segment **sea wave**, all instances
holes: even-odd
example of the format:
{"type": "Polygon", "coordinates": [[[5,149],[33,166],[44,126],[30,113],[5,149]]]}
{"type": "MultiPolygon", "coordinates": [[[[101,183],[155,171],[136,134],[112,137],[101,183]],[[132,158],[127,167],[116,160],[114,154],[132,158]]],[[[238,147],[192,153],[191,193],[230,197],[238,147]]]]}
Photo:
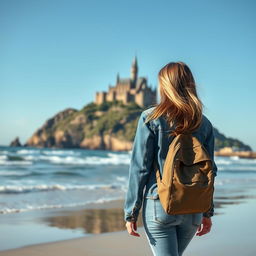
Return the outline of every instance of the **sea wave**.
{"type": "Polygon", "coordinates": [[[0,194],[17,193],[18,193],[41,192],[46,191],[63,190],[61,191],[70,190],[94,190],[98,189],[107,190],[119,189],[123,190],[123,186],[116,184],[107,185],[105,184],[100,184],[80,185],[67,185],[55,184],[49,185],[45,184],[41,184],[39,185],[17,185],[19,186],[13,185],[8,185],[0,186],[0,194]]]}
{"type": "Polygon", "coordinates": [[[116,176],[116,180],[118,181],[125,182],[126,184],[127,180],[127,177],[121,176],[116,176]]]}
{"type": "Polygon", "coordinates": [[[30,165],[36,162],[44,162],[52,164],[75,165],[124,165],[122,164],[128,165],[130,161],[130,159],[128,155],[118,155],[109,153],[107,157],[93,156],[78,157],[72,156],[68,156],[46,155],[32,155],[24,156],[15,162],[15,158],[10,159],[9,160],[7,156],[0,156],[0,165],[30,165]]]}
{"type": "Polygon", "coordinates": [[[110,153],[109,152],[108,157],[90,156],[81,157],[67,156],[55,156],[51,155],[45,156],[46,155],[32,156],[33,155],[24,157],[27,161],[40,161],[38,160],[49,162],[53,164],[75,165],[109,165],[107,164],[116,165],[129,164],[130,158],[126,155],[120,155],[110,153]]]}
{"type": "Polygon", "coordinates": [[[24,148],[16,150],[10,148],[8,152],[7,150],[2,150],[0,154],[0,165],[30,165],[39,162],[47,163],[52,164],[77,165],[98,165],[111,164],[115,165],[122,164],[127,164],[129,160],[129,153],[122,154],[118,153],[105,151],[106,152],[99,152],[94,152],[86,150],[72,149],[73,150],[67,149],[62,150],[60,149],[29,149],[24,148]]]}
{"type": "Polygon", "coordinates": [[[53,149],[42,148],[38,149],[21,149],[16,151],[17,154],[22,155],[40,154],[51,155],[80,155],[81,153],[81,152],[73,150],[67,149],[66,150],[56,149],[57,150],[53,149]]]}
{"type": "Polygon", "coordinates": [[[229,185],[229,184],[233,185],[250,184],[254,183],[255,185],[256,179],[254,178],[243,178],[239,179],[233,178],[227,178],[225,179],[219,179],[221,180],[216,179],[214,183],[217,186],[229,185]]]}
{"type": "Polygon", "coordinates": [[[17,150],[16,153],[19,154],[23,155],[26,154],[35,154],[40,153],[41,149],[19,149],[21,150],[17,150]]]}
{"type": "Polygon", "coordinates": [[[102,204],[107,202],[112,201],[119,199],[123,199],[122,198],[116,197],[115,198],[111,197],[112,198],[100,198],[96,200],[77,203],[61,204],[56,204],[48,205],[50,204],[36,205],[26,205],[25,208],[14,208],[8,207],[1,209],[0,210],[0,214],[4,214],[15,213],[25,212],[35,210],[53,209],[56,208],[64,208],[85,206],[89,204],[102,204]]]}
{"type": "Polygon", "coordinates": [[[9,166],[15,166],[19,165],[17,166],[24,165],[31,165],[34,163],[31,161],[25,161],[27,160],[19,161],[21,160],[17,161],[13,161],[15,160],[10,161],[8,160],[4,160],[0,159],[0,165],[9,166]]]}
{"type": "Polygon", "coordinates": [[[248,172],[253,172],[251,171],[255,172],[256,170],[256,166],[251,166],[241,165],[237,165],[231,164],[233,165],[225,166],[218,166],[218,171],[235,172],[239,172],[243,173],[248,172]]]}
{"type": "Polygon", "coordinates": [[[81,155],[81,152],[77,152],[72,150],[46,150],[42,151],[43,154],[48,155],[81,155]]]}
{"type": "Polygon", "coordinates": [[[25,172],[21,171],[2,171],[1,169],[0,174],[0,176],[14,177],[18,176],[17,177],[35,176],[38,176],[43,174],[41,174],[36,172],[32,172],[26,171],[25,172]]]}
{"type": "Polygon", "coordinates": [[[4,171],[0,170],[0,176],[5,177],[15,178],[15,177],[19,178],[45,176],[53,175],[58,176],[68,176],[79,177],[83,177],[86,176],[82,173],[71,171],[56,171],[51,173],[47,172],[26,171],[4,171]]]}
{"type": "Polygon", "coordinates": [[[249,164],[256,165],[256,159],[242,158],[241,158],[237,156],[226,157],[216,156],[215,159],[215,163],[218,165],[226,165],[239,164],[243,164],[247,165],[249,164]]]}
{"type": "MultiPolygon", "coordinates": [[[[62,165],[129,165],[130,163],[132,151],[131,150],[123,153],[119,152],[113,152],[109,151],[101,152],[96,152],[92,151],[75,149],[73,150],[68,149],[64,150],[58,149],[21,149],[14,151],[2,151],[0,155],[0,165],[29,165],[38,163],[42,163],[62,165]]],[[[241,158],[237,156],[225,157],[220,156],[216,156],[215,161],[218,167],[228,166],[240,164],[245,165],[256,165],[256,159],[251,159],[241,158]]]]}

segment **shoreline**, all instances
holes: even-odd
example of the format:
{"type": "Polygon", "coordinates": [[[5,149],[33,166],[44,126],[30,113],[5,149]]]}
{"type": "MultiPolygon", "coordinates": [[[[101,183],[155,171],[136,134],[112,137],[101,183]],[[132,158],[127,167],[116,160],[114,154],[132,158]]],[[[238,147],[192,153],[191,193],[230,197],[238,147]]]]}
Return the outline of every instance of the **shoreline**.
{"type": "MultiPolygon", "coordinates": [[[[1,239],[2,241],[0,251],[16,249],[26,246],[51,242],[58,242],[64,240],[87,237],[115,232],[126,231],[125,222],[123,219],[123,211],[124,199],[106,201],[103,203],[90,203],[85,206],[81,206],[61,208],[56,208],[40,210],[35,210],[16,213],[2,214],[0,216],[0,222],[2,234],[8,234],[1,239]],[[30,232],[26,232],[29,226],[30,232]],[[23,237],[24,232],[28,234],[23,237]],[[32,235],[34,234],[39,234],[36,236],[32,235]]],[[[221,211],[224,207],[235,204],[241,204],[250,197],[246,191],[244,195],[231,195],[227,197],[223,196],[220,197],[216,196],[214,200],[215,202],[215,215],[224,214],[221,211]]],[[[137,224],[138,228],[143,227],[141,209],[137,224]]]]}
{"type": "MultiPolygon", "coordinates": [[[[255,229],[251,225],[254,219],[254,212],[256,208],[256,196],[254,188],[254,195],[241,203],[235,204],[223,204],[220,209],[225,214],[218,214],[212,217],[213,226],[211,232],[201,237],[194,236],[183,256],[190,256],[192,255],[203,256],[207,250],[207,256],[214,256],[239,255],[250,256],[255,255],[256,251],[254,239],[255,229]]],[[[86,255],[93,256],[110,255],[108,256],[122,255],[126,256],[131,255],[141,256],[152,255],[145,233],[144,227],[138,227],[138,231],[141,236],[140,238],[129,235],[126,230],[122,231],[110,232],[76,238],[24,246],[19,248],[0,251],[0,256],[38,256],[42,255],[55,256],[57,255],[66,256],[74,255],[79,256],[86,255]]]]}
{"type": "Polygon", "coordinates": [[[256,152],[250,151],[240,151],[226,152],[223,150],[219,150],[221,151],[215,151],[214,154],[215,156],[228,157],[236,157],[248,159],[256,159],[256,152]]]}
{"type": "Polygon", "coordinates": [[[1,244],[0,251],[14,249],[32,245],[55,241],[56,242],[63,240],[84,237],[92,236],[96,234],[107,233],[115,231],[125,230],[125,222],[122,220],[123,216],[123,206],[124,200],[121,199],[117,200],[113,200],[100,203],[90,203],[84,206],[46,209],[42,210],[36,210],[14,213],[0,214],[0,220],[1,232],[6,235],[1,238],[1,244]],[[22,235],[27,232],[27,236],[22,235]],[[32,235],[34,234],[39,234],[36,236],[32,235]]]}
{"type": "MultiPolygon", "coordinates": [[[[108,151],[116,153],[127,153],[131,152],[131,148],[119,150],[110,149],[96,148],[75,147],[68,148],[54,147],[44,147],[30,146],[26,146],[22,145],[20,146],[11,146],[14,148],[18,148],[33,149],[42,149],[65,150],[82,150],[97,151],[95,152],[102,151],[108,151]]],[[[252,159],[256,159],[256,151],[241,151],[243,150],[236,151],[232,151],[234,150],[230,147],[224,147],[215,152],[214,150],[214,155],[216,156],[227,157],[231,157],[236,156],[240,158],[252,159]]],[[[5,148],[11,147],[10,145],[0,145],[0,147],[7,147],[5,148]]]]}

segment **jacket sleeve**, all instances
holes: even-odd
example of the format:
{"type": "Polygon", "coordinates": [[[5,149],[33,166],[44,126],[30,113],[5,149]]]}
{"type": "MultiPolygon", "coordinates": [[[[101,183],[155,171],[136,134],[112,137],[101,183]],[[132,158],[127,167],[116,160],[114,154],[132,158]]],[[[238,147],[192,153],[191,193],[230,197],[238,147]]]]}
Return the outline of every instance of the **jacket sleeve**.
{"type": "Polygon", "coordinates": [[[126,195],[124,206],[124,221],[131,221],[135,222],[137,220],[142,203],[143,199],[143,190],[146,183],[149,177],[150,172],[152,168],[154,157],[154,133],[152,129],[148,123],[144,123],[146,116],[143,111],[138,121],[137,127],[133,144],[130,164],[129,168],[128,189],[126,195]]]}
{"type": "MultiPolygon", "coordinates": [[[[215,138],[212,124],[210,122],[210,129],[205,141],[204,145],[206,148],[213,162],[213,172],[216,178],[217,174],[217,171],[218,169],[214,159],[214,154],[215,138]]],[[[203,216],[206,217],[210,217],[214,215],[214,203],[212,200],[212,205],[211,207],[207,212],[203,213],[203,216]]]]}

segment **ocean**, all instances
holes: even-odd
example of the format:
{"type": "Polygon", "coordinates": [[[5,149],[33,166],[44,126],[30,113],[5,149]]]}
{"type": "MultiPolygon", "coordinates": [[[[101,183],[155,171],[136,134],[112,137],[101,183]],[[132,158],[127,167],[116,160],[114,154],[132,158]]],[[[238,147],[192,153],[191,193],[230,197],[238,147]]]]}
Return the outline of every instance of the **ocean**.
{"type": "Polygon", "coordinates": [[[125,193],[125,186],[127,178],[127,167],[129,163],[130,153],[118,153],[109,151],[73,149],[42,149],[22,147],[0,147],[0,213],[4,214],[24,212],[25,211],[42,210],[52,208],[58,208],[82,206],[94,202],[99,203],[123,198],[125,193]]]}
{"type": "MultiPolygon", "coordinates": [[[[80,206],[82,207],[92,202],[103,203],[109,201],[120,199],[124,199],[127,188],[128,171],[131,154],[131,152],[117,152],[96,150],[74,149],[45,149],[22,147],[14,147],[0,146],[0,214],[16,214],[27,211],[41,211],[54,208],[70,208],[80,206]]],[[[218,168],[218,175],[215,182],[215,198],[216,204],[223,203],[223,198],[239,200],[250,196],[250,190],[256,188],[256,159],[241,159],[238,157],[221,157],[219,156],[214,158],[218,168]]]]}

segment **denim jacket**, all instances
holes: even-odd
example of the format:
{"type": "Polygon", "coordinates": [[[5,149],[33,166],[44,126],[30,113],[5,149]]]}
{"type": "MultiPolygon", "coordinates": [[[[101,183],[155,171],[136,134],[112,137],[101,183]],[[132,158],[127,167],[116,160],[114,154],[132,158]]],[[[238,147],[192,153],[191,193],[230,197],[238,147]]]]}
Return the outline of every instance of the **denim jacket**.
{"type": "MultiPolygon", "coordinates": [[[[168,136],[172,128],[163,117],[144,123],[147,116],[153,109],[154,107],[147,109],[142,112],[138,121],[136,132],[133,144],[130,164],[129,169],[128,188],[125,199],[124,208],[124,220],[127,221],[138,221],[137,220],[142,203],[144,197],[154,199],[159,198],[157,191],[157,183],[155,175],[154,162],[155,160],[160,173],[163,174],[163,168],[170,144],[174,137],[175,136],[168,136]]],[[[214,158],[214,139],[213,126],[206,116],[203,114],[202,122],[200,126],[193,134],[204,145],[213,161],[213,171],[216,177],[217,173],[217,167],[214,158]]],[[[212,201],[212,208],[203,216],[212,216],[214,211],[214,205],[212,201]]]]}

